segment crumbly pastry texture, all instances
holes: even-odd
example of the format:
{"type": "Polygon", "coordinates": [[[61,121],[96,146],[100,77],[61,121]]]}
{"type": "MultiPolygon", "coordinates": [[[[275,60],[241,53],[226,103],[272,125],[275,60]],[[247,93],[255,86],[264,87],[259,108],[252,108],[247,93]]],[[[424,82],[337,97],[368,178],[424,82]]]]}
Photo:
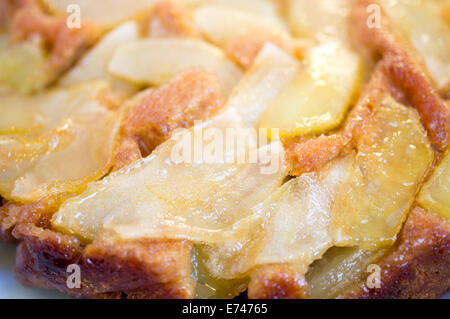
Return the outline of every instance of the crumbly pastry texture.
{"type": "MultiPolygon", "coordinates": [[[[449,6],[442,1],[407,1],[396,6],[384,0],[319,0],[320,7],[307,0],[197,1],[176,0],[126,1],[127,10],[112,8],[102,17],[99,2],[108,7],[109,0],[100,0],[81,9],[93,14],[76,29],[67,27],[64,0],[0,0],[0,74],[0,108],[5,115],[0,121],[0,240],[17,246],[15,276],[23,285],[58,290],[74,297],[120,299],[233,298],[243,293],[251,299],[355,298],[438,298],[450,291],[450,223],[448,162],[450,138],[450,62],[443,51],[450,52],[449,6]],[[274,143],[281,157],[277,174],[259,175],[259,164],[173,164],[167,158],[178,132],[193,132],[201,120],[203,127],[279,128],[281,133],[274,143]],[[81,268],[81,288],[67,287],[67,267],[74,264],[81,268]],[[378,287],[369,286],[367,266],[376,265],[380,270],[378,287]],[[424,36],[443,38],[435,47],[420,41],[424,36]],[[412,28],[410,22],[422,10],[426,21],[412,28]],[[375,4],[380,8],[376,17],[367,9],[375,4]],[[147,48],[164,48],[153,52],[149,60],[147,48]]],[[[265,148],[250,138],[249,147],[261,152],[265,148]]]]}

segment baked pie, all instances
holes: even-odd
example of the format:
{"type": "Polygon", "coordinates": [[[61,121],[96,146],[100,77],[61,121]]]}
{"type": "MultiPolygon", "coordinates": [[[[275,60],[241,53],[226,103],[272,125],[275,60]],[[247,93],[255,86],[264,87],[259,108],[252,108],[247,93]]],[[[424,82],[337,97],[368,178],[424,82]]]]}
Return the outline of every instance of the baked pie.
{"type": "Polygon", "coordinates": [[[250,298],[437,298],[450,290],[450,57],[450,2],[446,0],[314,0],[96,0],[0,0],[0,239],[17,245],[16,278],[25,285],[59,290],[80,298],[234,298],[244,293],[250,298]],[[70,289],[67,270],[70,265],[79,266],[81,285],[70,289]],[[372,268],[380,270],[374,286],[368,279],[372,268]]]}

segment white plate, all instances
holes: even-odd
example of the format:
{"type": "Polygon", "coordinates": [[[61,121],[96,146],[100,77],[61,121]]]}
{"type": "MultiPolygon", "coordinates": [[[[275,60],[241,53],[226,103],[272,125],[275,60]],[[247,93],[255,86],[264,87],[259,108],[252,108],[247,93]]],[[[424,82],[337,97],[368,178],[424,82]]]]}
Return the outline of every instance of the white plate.
{"type": "MultiPolygon", "coordinates": [[[[16,281],[12,270],[14,266],[15,256],[15,247],[2,244],[0,244],[0,299],[11,299],[15,298],[28,299],[58,299],[67,298],[69,297],[59,292],[24,287],[16,281]]],[[[450,294],[448,294],[444,299],[450,299],[450,294]]]]}

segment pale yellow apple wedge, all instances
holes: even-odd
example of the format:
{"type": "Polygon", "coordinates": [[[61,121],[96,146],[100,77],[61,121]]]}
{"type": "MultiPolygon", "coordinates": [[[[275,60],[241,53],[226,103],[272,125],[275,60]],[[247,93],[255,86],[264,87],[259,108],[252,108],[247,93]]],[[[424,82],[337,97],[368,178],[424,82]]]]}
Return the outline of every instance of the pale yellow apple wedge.
{"type": "Polygon", "coordinates": [[[295,78],[286,86],[270,104],[263,116],[259,125],[262,128],[279,128],[281,137],[292,137],[315,133],[319,134],[335,128],[340,125],[359,90],[362,78],[362,65],[359,56],[341,45],[333,42],[314,47],[307,58],[307,67],[299,72],[295,78]]]}
{"type": "Polygon", "coordinates": [[[29,130],[19,135],[17,131],[0,136],[0,195],[4,198],[20,203],[31,203],[46,197],[55,197],[63,199],[60,195],[65,195],[83,190],[87,183],[103,176],[111,167],[115,144],[120,125],[119,114],[109,110],[102,102],[101,94],[108,89],[106,83],[99,82],[89,83],[65,89],[57,89],[32,97],[22,97],[18,96],[2,99],[2,109],[15,109],[10,118],[0,125],[7,127],[18,127],[30,124],[34,130],[29,130]],[[28,117],[22,119],[21,114],[30,112],[28,117]]]}
{"type": "Polygon", "coordinates": [[[419,204],[424,208],[434,212],[438,213],[444,217],[450,219],[450,154],[448,154],[436,168],[432,175],[423,187],[418,199],[419,204]]]}
{"type": "Polygon", "coordinates": [[[363,250],[358,248],[342,248],[334,247],[327,251],[322,258],[311,265],[306,276],[308,284],[308,289],[313,299],[329,299],[334,298],[346,288],[363,280],[370,275],[369,266],[375,263],[386,253],[387,249],[382,249],[374,251],[363,250]]]}
{"type": "Polygon", "coordinates": [[[139,28],[136,22],[131,21],[119,26],[104,37],[92,50],[88,52],[70,72],[62,78],[60,82],[63,86],[78,84],[84,82],[96,80],[101,80],[115,82],[119,80],[112,78],[107,69],[108,64],[116,49],[125,44],[135,41],[139,38],[139,28]]]}
{"type": "Polygon", "coordinates": [[[181,131],[159,147],[148,157],[110,175],[101,181],[91,184],[83,194],[66,202],[54,217],[53,225],[61,231],[75,234],[88,241],[115,234],[123,238],[169,238],[173,236],[203,243],[214,243],[242,236],[257,222],[257,216],[252,216],[250,208],[261,202],[282,183],[287,174],[284,162],[284,152],[280,142],[257,149],[251,136],[240,146],[263,152],[272,149],[274,155],[270,162],[278,164],[278,169],[265,173],[263,168],[267,165],[258,158],[256,162],[239,161],[235,160],[241,148],[229,148],[215,160],[209,161],[204,155],[211,150],[211,142],[204,141],[203,145],[192,149],[193,142],[197,135],[202,139],[201,130],[206,134],[214,132],[224,137],[226,130],[242,128],[239,118],[235,110],[231,109],[208,122],[189,130],[181,131]],[[186,146],[192,151],[192,158],[180,156],[186,146]],[[196,157],[199,151],[202,156],[196,157]]]}
{"type": "Polygon", "coordinates": [[[285,28],[286,23],[283,19],[281,12],[281,4],[271,0],[248,0],[244,1],[240,0],[207,0],[207,4],[216,5],[240,11],[257,15],[271,21],[275,24],[281,27],[285,28]]]}
{"type": "Polygon", "coordinates": [[[215,4],[202,6],[194,11],[194,18],[196,23],[200,30],[209,40],[222,47],[224,47],[235,37],[243,34],[247,34],[253,30],[262,30],[266,29],[273,33],[287,34],[287,29],[284,24],[274,19],[268,19],[257,14],[220,5],[216,5],[215,4]]]}
{"type": "Polygon", "coordinates": [[[335,37],[346,40],[348,36],[348,30],[347,19],[352,1],[348,0],[287,0],[287,6],[288,18],[292,31],[295,36],[315,38],[320,39],[323,35],[335,37]]]}
{"type": "Polygon", "coordinates": [[[6,85],[14,88],[24,93],[29,93],[43,88],[53,79],[53,75],[46,70],[46,61],[47,55],[42,42],[38,38],[18,44],[11,45],[6,34],[0,34],[0,85],[6,85]]]}
{"type": "Polygon", "coordinates": [[[243,277],[254,267],[270,264],[285,263],[296,266],[298,271],[306,273],[312,262],[318,259],[329,249],[335,246],[352,247],[376,251],[393,245],[413,204],[417,192],[433,161],[433,152],[416,111],[398,104],[392,98],[388,98],[375,107],[373,117],[366,123],[364,135],[356,141],[356,151],[332,161],[320,170],[302,175],[286,183],[262,203],[253,208],[254,214],[261,217],[261,222],[248,237],[218,245],[203,247],[202,252],[206,259],[205,263],[213,277],[230,279],[243,277]]]}
{"type": "Polygon", "coordinates": [[[252,66],[244,75],[242,79],[235,88],[227,103],[227,107],[233,107],[237,110],[246,126],[251,127],[256,127],[265,111],[271,102],[279,93],[294,77],[301,67],[301,63],[270,42],[263,47],[252,66]]]}
{"type": "Polygon", "coordinates": [[[80,14],[81,21],[87,21],[96,23],[103,27],[108,28],[113,27],[128,19],[132,18],[144,11],[150,9],[158,1],[156,0],[83,0],[43,0],[44,3],[53,13],[61,15],[76,14],[80,14]]]}
{"type": "Polygon", "coordinates": [[[382,5],[394,22],[404,33],[418,52],[422,55],[430,74],[441,90],[445,93],[450,93],[450,24],[446,23],[443,13],[445,1],[408,0],[398,1],[380,0],[382,5]]]}
{"type": "Polygon", "coordinates": [[[108,67],[110,73],[117,77],[137,84],[160,85],[168,81],[178,73],[191,68],[202,68],[217,75],[225,94],[228,95],[242,76],[242,71],[219,49],[199,39],[177,38],[166,38],[164,39],[146,39],[137,41],[123,46],[116,51],[111,60],[108,67]]]}

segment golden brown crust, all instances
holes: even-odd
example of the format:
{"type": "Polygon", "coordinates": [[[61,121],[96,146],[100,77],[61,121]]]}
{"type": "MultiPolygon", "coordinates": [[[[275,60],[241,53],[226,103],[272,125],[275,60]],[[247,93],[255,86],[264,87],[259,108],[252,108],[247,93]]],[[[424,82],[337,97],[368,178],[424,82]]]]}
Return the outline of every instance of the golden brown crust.
{"type": "Polygon", "coordinates": [[[304,299],[308,297],[307,288],[307,284],[305,278],[291,266],[282,264],[270,265],[260,267],[252,272],[248,289],[248,297],[251,299],[304,299]]]}
{"type": "Polygon", "coordinates": [[[114,161],[114,165],[112,169],[113,172],[119,170],[124,167],[142,158],[142,156],[138,142],[135,138],[131,137],[124,137],[121,142],[116,153],[114,161]]]}
{"type": "Polygon", "coordinates": [[[16,9],[12,18],[10,32],[12,41],[19,42],[38,36],[43,40],[46,46],[50,50],[50,54],[46,64],[47,71],[55,78],[71,66],[82,53],[89,47],[94,44],[100,34],[100,30],[96,26],[85,23],[79,28],[68,28],[65,18],[54,17],[45,13],[35,0],[22,0],[15,1],[16,9]]]}
{"type": "MultiPolygon", "coordinates": [[[[43,202],[20,206],[9,203],[0,208],[0,234],[2,240],[13,242],[19,240],[16,274],[20,281],[27,285],[59,290],[78,297],[113,298],[192,298],[195,284],[190,276],[191,266],[190,259],[192,244],[182,241],[98,241],[84,248],[75,237],[62,235],[51,230],[50,219],[57,207],[43,202]],[[68,289],[66,283],[67,275],[66,270],[67,266],[75,263],[81,267],[82,277],[82,287],[79,291],[68,289]]],[[[123,138],[116,157],[115,169],[119,169],[142,157],[137,140],[148,142],[142,146],[146,150],[152,149],[168,138],[175,128],[192,126],[194,120],[206,119],[223,106],[224,101],[217,78],[208,72],[200,70],[192,70],[181,74],[168,84],[157,89],[151,90],[138,101],[142,103],[131,109],[125,121],[123,138]]]]}
{"type": "Polygon", "coordinates": [[[254,30],[246,34],[240,35],[230,41],[225,49],[229,56],[233,58],[237,62],[245,69],[250,68],[260,51],[266,43],[270,42],[276,45],[287,53],[295,57],[303,58],[303,53],[306,49],[307,44],[275,33],[271,33],[270,31],[264,29],[262,30],[254,30]]]}
{"type": "MultiPolygon", "coordinates": [[[[192,244],[184,241],[166,240],[143,240],[127,241],[119,240],[97,241],[84,247],[77,238],[53,232],[49,221],[57,206],[43,202],[22,206],[6,203],[0,210],[0,241],[20,241],[17,258],[16,275],[22,284],[59,290],[78,297],[101,298],[192,298],[195,284],[190,276],[192,244]],[[82,284],[80,289],[68,289],[66,282],[68,275],[66,269],[69,264],[80,265],[82,284]]],[[[381,29],[368,29],[365,25],[368,1],[358,0],[352,14],[360,42],[383,57],[368,88],[371,98],[363,97],[359,107],[353,111],[345,125],[339,132],[315,138],[303,138],[288,142],[288,157],[292,166],[291,174],[296,175],[316,170],[343,152],[359,134],[364,134],[362,127],[365,116],[370,115],[370,104],[379,92],[387,90],[398,100],[417,108],[437,152],[442,153],[449,144],[449,110],[434,89],[423,68],[406,44],[402,43],[389,22],[381,29]]],[[[439,296],[450,289],[450,244],[449,221],[416,207],[411,213],[392,252],[378,263],[383,269],[381,289],[369,289],[362,283],[341,294],[341,298],[431,298],[439,296]]],[[[118,169],[140,158],[142,149],[147,154],[170,136],[175,128],[192,126],[194,120],[206,119],[223,106],[224,102],[217,79],[209,73],[197,70],[186,72],[169,84],[148,93],[143,102],[129,113],[124,126],[124,135],[114,169],[118,169]]],[[[303,276],[288,265],[268,265],[257,269],[252,273],[248,293],[249,298],[307,298],[306,282],[303,276]]],[[[73,36],[63,33],[49,33],[48,26],[57,26],[55,20],[42,19],[29,9],[21,18],[27,20],[16,35],[18,39],[27,37],[35,31],[61,42],[54,42],[54,66],[61,68],[75,56],[74,52],[87,43],[82,36],[73,36]]],[[[170,35],[190,35],[189,24],[177,7],[162,1],[149,18],[170,35]]],[[[243,66],[250,65],[259,50],[268,39],[263,36],[247,43],[239,38],[229,49],[243,66]],[[238,47],[244,43],[249,46],[238,47]]]]}
{"type": "MultiPolygon", "coordinates": [[[[308,138],[304,137],[285,142],[288,162],[290,166],[290,175],[295,176],[319,169],[330,160],[338,156],[347,150],[353,148],[356,141],[367,134],[365,127],[371,116],[373,108],[380,104],[387,90],[401,100],[401,91],[392,87],[388,77],[384,71],[384,62],[382,61],[375,69],[370,82],[365,88],[357,105],[351,112],[346,122],[342,128],[328,136],[324,136],[308,138]]],[[[442,256],[433,256],[433,249],[439,247],[439,243],[433,242],[434,238],[430,238],[431,244],[422,251],[410,250],[410,257],[412,261],[424,263],[423,267],[434,270],[433,266],[439,269],[448,265],[449,259],[445,260],[442,256]],[[433,261],[428,264],[424,258],[429,258],[433,261]],[[429,253],[428,257],[424,253],[429,253]]],[[[282,286],[277,285],[277,277],[271,278],[270,274],[282,270],[274,266],[269,265],[263,269],[268,275],[258,275],[264,277],[265,285],[271,288],[272,295],[283,294],[282,286]]],[[[422,288],[417,286],[416,278],[405,278],[402,285],[404,295],[418,296],[422,288]]],[[[413,233],[412,228],[417,232],[422,227],[432,227],[417,218],[416,210],[409,219],[403,233],[409,234],[413,233]]],[[[431,284],[431,279],[434,275],[430,274],[429,280],[430,284],[429,289],[423,288],[425,293],[434,289],[440,293],[450,287],[447,278],[443,281],[438,278],[431,284]]],[[[401,269],[389,266],[394,263],[388,259],[395,260],[395,251],[386,258],[386,267],[390,267],[386,275],[402,278],[401,269]]],[[[289,271],[280,276],[288,282],[293,282],[297,274],[289,271]]],[[[264,296],[264,287],[254,285],[253,289],[260,288],[262,292],[252,292],[256,295],[264,296]]],[[[444,225],[444,220],[435,221],[436,226],[444,225]]],[[[432,231],[427,229],[425,236],[431,236],[432,231]]],[[[394,289],[394,283],[387,288],[394,289]]],[[[448,272],[442,276],[450,276],[448,272]]],[[[428,216],[422,216],[425,220],[428,216]]]]}
{"type": "Polygon", "coordinates": [[[378,264],[381,268],[381,289],[369,289],[365,283],[361,283],[342,293],[341,298],[384,298],[438,298],[450,290],[450,222],[434,213],[427,212],[417,207],[411,212],[397,243],[392,252],[382,259],[378,264]]]}
{"type": "Polygon", "coordinates": [[[13,12],[11,11],[13,10],[12,5],[10,0],[0,0],[0,29],[5,28],[7,28],[10,23],[10,22],[12,15],[13,12]]]}
{"type": "Polygon", "coordinates": [[[56,201],[42,200],[31,204],[23,205],[18,205],[8,202],[3,203],[3,206],[0,206],[0,240],[11,243],[16,243],[18,239],[13,236],[13,230],[17,225],[30,223],[42,227],[49,227],[52,214],[57,209],[57,205],[56,201]]]}
{"type": "Polygon", "coordinates": [[[378,54],[383,56],[382,66],[385,73],[392,83],[391,88],[398,91],[400,89],[406,100],[417,109],[421,117],[422,123],[427,130],[431,141],[434,147],[437,152],[443,152],[448,146],[450,142],[450,111],[446,106],[445,101],[440,97],[426,73],[423,64],[417,54],[397,32],[395,27],[386,14],[382,11],[382,28],[369,28],[366,22],[369,15],[367,11],[368,6],[375,2],[372,0],[356,0],[350,14],[352,29],[356,38],[362,45],[371,50],[374,54],[378,54]]]}
{"type": "Polygon", "coordinates": [[[195,37],[200,36],[193,19],[189,13],[177,4],[170,0],[162,0],[155,4],[152,9],[146,22],[148,29],[148,34],[153,37],[195,37]]]}
{"type": "Polygon", "coordinates": [[[193,126],[195,120],[206,120],[219,111],[224,105],[225,99],[221,92],[221,88],[217,77],[213,74],[203,70],[198,69],[194,69],[181,73],[168,83],[154,90],[150,90],[140,101],[139,105],[131,109],[126,116],[123,125],[123,131],[124,135],[134,137],[139,139],[142,153],[146,156],[159,145],[168,139],[175,130],[179,128],[187,128],[193,126]]]}
{"type": "Polygon", "coordinates": [[[368,110],[363,110],[367,106],[374,105],[379,97],[388,92],[401,103],[415,107],[419,112],[422,122],[437,153],[437,161],[446,150],[450,142],[450,109],[436,91],[417,59],[409,52],[414,52],[401,39],[395,32],[388,18],[384,15],[382,28],[371,29],[367,27],[367,7],[370,3],[364,0],[357,0],[351,14],[355,33],[362,44],[383,55],[382,59],[378,64],[373,73],[372,78],[356,107],[350,114],[343,128],[336,133],[317,137],[304,137],[285,141],[287,162],[290,166],[292,176],[297,176],[301,174],[313,171],[321,167],[329,161],[338,156],[348,147],[355,138],[354,134],[364,134],[364,130],[356,129],[363,126],[368,110]]]}
{"type": "Polygon", "coordinates": [[[383,73],[380,65],[377,65],[370,81],[365,88],[361,96],[354,109],[351,111],[342,127],[333,132],[328,135],[303,137],[294,138],[283,141],[286,151],[286,160],[289,166],[291,176],[296,176],[318,170],[332,160],[354,148],[355,141],[365,134],[364,127],[370,119],[372,112],[372,108],[380,104],[380,99],[384,98],[386,89],[387,82],[386,75],[383,73]]]}
{"type": "Polygon", "coordinates": [[[191,268],[191,244],[181,241],[164,240],[154,241],[147,240],[125,241],[118,240],[98,241],[91,244],[84,248],[75,237],[67,236],[33,226],[23,224],[16,227],[15,231],[21,242],[18,247],[15,271],[17,279],[25,285],[59,290],[73,296],[88,298],[191,298],[196,284],[190,276],[191,268]],[[80,266],[81,288],[68,289],[67,282],[68,276],[67,267],[73,264],[80,266]]]}
{"type": "Polygon", "coordinates": [[[334,134],[329,136],[324,135],[316,138],[297,138],[286,142],[286,158],[289,165],[289,172],[290,176],[299,176],[303,174],[315,171],[321,168],[327,163],[340,155],[345,147],[349,143],[349,139],[342,134],[334,134]]]}

